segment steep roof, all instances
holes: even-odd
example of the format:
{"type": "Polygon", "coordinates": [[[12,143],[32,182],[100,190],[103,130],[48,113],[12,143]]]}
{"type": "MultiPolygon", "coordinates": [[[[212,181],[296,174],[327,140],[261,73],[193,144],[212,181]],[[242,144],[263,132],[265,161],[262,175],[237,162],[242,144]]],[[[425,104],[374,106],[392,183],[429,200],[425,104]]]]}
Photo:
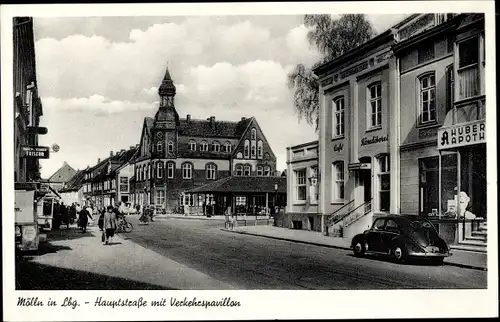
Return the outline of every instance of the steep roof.
{"type": "Polygon", "coordinates": [[[67,182],[78,172],[65,162],[64,162],[63,166],[56,171],[53,175],[49,177],[48,181],[51,182],[67,182]]]}
{"type": "Polygon", "coordinates": [[[77,191],[80,189],[84,179],[86,171],[84,170],[80,170],[65,184],[67,185],[58,192],[64,192],[77,191]]]}
{"type": "Polygon", "coordinates": [[[249,123],[251,122],[252,118],[244,118],[239,121],[218,121],[216,120],[210,121],[210,119],[203,120],[199,119],[180,119],[179,134],[184,136],[207,137],[236,138],[240,138],[249,123]]]}
{"type": "Polygon", "coordinates": [[[286,193],[286,177],[252,177],[230,176],[202,186],[191,189],[189,193],[275,193],[275,184],[278,184],[278,193],[286,193]]]}

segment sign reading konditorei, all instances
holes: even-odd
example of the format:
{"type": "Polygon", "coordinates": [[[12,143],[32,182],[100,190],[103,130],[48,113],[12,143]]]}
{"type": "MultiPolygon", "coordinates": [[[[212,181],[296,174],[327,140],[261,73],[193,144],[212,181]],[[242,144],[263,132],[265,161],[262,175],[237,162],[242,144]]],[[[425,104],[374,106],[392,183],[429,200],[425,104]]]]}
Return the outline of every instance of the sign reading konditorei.
{"type": "Polygon", "coordinates": [[[382,142],[387,142],[388,140],[388,136],[384,136],[378,137],[380,136],[376,135],[370,138],[364,137],[366,138],[361,139],[361,146],[363,146],[377,143],[382,142]]]}
{"type": "Polygon", "coordinates": [[[30,157],[44,159],[48,159],[49,157],[49,147],[39,146],[23,146],[22,149],[22,155],[26,157],[30,157]]]}
{"type": "Polygon", "coordinates": [[[456,147],[469,145],[482,143],[486,142],[485,120],[480,120],[482,121],[471,122],[439,129],[438,134],[438,149],[447,149],[456,147]]]}

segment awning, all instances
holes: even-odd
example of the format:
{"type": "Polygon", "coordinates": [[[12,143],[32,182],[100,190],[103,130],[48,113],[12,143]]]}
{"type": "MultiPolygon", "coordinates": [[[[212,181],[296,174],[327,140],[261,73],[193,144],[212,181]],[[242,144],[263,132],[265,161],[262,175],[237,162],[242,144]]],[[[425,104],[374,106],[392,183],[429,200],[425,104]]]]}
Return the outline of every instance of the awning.
{"type": "Polygon", "coordinates": [[[371,163],[352,163],[348,165],[348,169],[351,170],[370,170],[371,168],[371,163]]]}
{"type": "Polygon", "coordinates": [[[231,176],[206,184],[202,186],[193,188],[185,192],[188,193],[277,193],[286,193],[286,178],[282,177],[255,177],[231,176]]]}

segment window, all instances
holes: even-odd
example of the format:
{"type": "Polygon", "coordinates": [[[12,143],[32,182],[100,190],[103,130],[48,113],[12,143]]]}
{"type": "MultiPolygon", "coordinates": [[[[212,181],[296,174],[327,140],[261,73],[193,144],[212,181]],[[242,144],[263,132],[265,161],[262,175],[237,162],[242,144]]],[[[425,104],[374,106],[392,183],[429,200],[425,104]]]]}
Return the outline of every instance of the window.
{"type": "Polygon", "coordinates": [[[214,141],[213,144],[213,151],[215,152],[219,152],[220,150],[220,143],[218,141],[214,141]]]}
{"type": "Polygon", "coordinates": [[[145,180],[147,179],[147,169],[145,164],[143,167],[143,175],[142,179],[145,180]]]}
{"type": "Polygon", "coordinates": [[[237,159],[242,159],[243,158],[243,154],[240,152],[238,152],[236,156],[237,159]]]}
{"type": "Polygon", "coordinates": [[[163,190],[156,190],[156,205],[163,205],[165,202],[165,191],[163,190]]]}
{"type": "Polygon", "coordinates": [[[261,166],[257,166],[257,176],[262,176],[263,174],[263,167],[261,166]]]}
{"type": "Polygon", "coordinates": [[[332,168],[333,187],[332,191],[333,195],[332,197],[333,201],[340,201],[344,199],[344,164],[341,160],[340,162],[336,162],[332,164],[333,170],[332,168]]]}
{"type": "Polygon", "coordinates": [[[184,163],[183,165],[182,163],[182,169],[183,179],[192,179],[192,164],[188,163],[184,163]]]}
{"type": "Polygon", "coordinates": [[[271,175],[271,171],[270,166],[266,165],[264,168],[264,176],[269,176],[271,175]]]}
{"type": "Polygon", "coordinates": [[[453,63],[446,68],[446,112],[450,111],[453,107],[454,99],[454,74],[453,63]]]}
{"type": "Polygon", "coordinates": [[[251,147],[251,158],[254,159],[256,158],[256,148],[254,144],[254,141],[251,147]]]}
{"type": "Polygon", "coordinates": [[[369,129],[376,128],[381,126],[382,111],[381,102],[381,85],[382,84],[378,83],[368,87],[368,102],[367,120],[368,124],[367,128],[369,129]]]}
{"type": "Polygon", "coordinates": [[[236,196],[236,206],[246,206],[246,197],[244,196],[236,196]]]}
{"type": "Polygon", "coordinates": [[[157,152],[160,153],[164,150],[163,149],[162,143],[163,142],[159,141],[157,143],[157,152]]]}
{"type": "Polygon", "coordinates": [[[243,172],[243,166],[241,165],[236,165],[236,175],[238,176],[242,176],[243,172]]]}
{"type": "Polygon", "coordinates": [[[126,177],[120,177],[120,189],[119,187],[120,192],[128,192],[129,188],[128,187],[128,178],[126,177]]]}
{"type": "Polygon", "coordinates": [[[386,223],[385,230],[387,231],[394,232],[398,230],[398,226],[396,222],[394,220],[390,219],[386,221],[386,223]]]}
{"type": "Polygon", "coordinates": [[[206,141],[202,141],[200,145],[200,151],[208,151],[208,143],[206,141]]]}
{"type": "Polygon", "coordinates": [[[263,155],[263,144],[261,140],[259,140],[257,144],[257,155],[258,159],[262,159],[263,155]]]}
{"type": "Polygon", "coordinates": [[[460,42],[458,46],[459,54],[459,68],[465,67],[477,64],[479,59],[479,43],[477,37],[474,37],[460,42]]]}
{"type": "Polygon", "coordinates": [[[250,165],[245,165],[244,168],[244,174],[242,175],[246,176],[250,176],[251,174],[251,169],[250,165]]]}
{"type": "Polygon", "coordinates": [[[189,150],[194,151],[196,150],[196,142],[194,140],[190,140],[189,143],[189,150]]]}
{"type": "Polygon", "coordinates": [[[253,128],[251,130],[251,140],[256,140],[256,130],[257,129],[253,128]]]}
{"type": "Polygon", "coordinates": [[[170,161],[167,165],[167,178],[170,179],[174,178],[174,174],[175,164],[171,162],[170,161]]]}
{"type": "Polygon", "coordinates": [[[384,226],[385,223],[385,219],[378,219],[374,222],[373,226],[373,229],[376,230],[382,230],[384,226]]]}
{"type": "Polygon", "coordinates": [[[163,162],[158,162],[157,165],[157,178],[162,178],[163,176],[163,162]]]}
{"type": "Polygon", "coordinates": [[[245,158],[249,158],[249,140],[245,140],[244,143],[244,156],[245,158]]]}
{"type": "Polygon", "coordinates": [[[344,135],[344,125],[345,119],[344,121],[345,113],[345,104],[344,97],[339,97],[334,100],[333,105],[333,136],[336,137],[340,137],[344,135]]]}
{"type": "Polygon", "coordinates": [[[230,142],[226,142],[224,146],[225,146],[225,152],[231,152],[231,144],[230,142]]]}
{"type": "Polygon", "coordinates": [[[385,155],[377,158],[377,178],[378,198],[377,202],[378,210],[381,211],[388,212],[390,208],[390,162],[389,155],[385,155]]]}
{"type": "Polygon", "coordinates": [[[420,64],[430,60],[434,59],[435,56],[434,51],[434,44],[431,40],[431,42],[427,44],[423,43],[418,46],[418,64],[420,64]]]}
{"type": "Polygon", "coordinates": [[[306,199],[306,169],[302,169],[300,170],[296,170],[294,171],[295,177],[295,200],[298,201],[305,201],[306,199]]]}
{"type": "Polygon", "coordinates": [[[209,180],[215,180],[216,170],[216,165],[214,164],[208,164],[206,170],[206,178],[209,180]]]}
{"type": "Polygon", "coordinates": [[[317,203],[318,199],[318,184],[317,180],[318,176],[318,167],[316,166],[314,166],[310,168],[310,177],[315,178],[316,178],[316,182],[311,182],[310,189],[310,199],[312,203],[317,203]]]}
{"type": "Polygon", "coordinates": [[[423,124],[436,121],[435,95],[435,77],[434,73],[421,76],[419,80],[420,85],[419,106],[420,123],[423,124]]]}
{"type": "Polygon", "coordinates": [[[174,149],[174,145],[172,141],[168,142],[168,151],[169,153],[173,153],[174,149]]]}

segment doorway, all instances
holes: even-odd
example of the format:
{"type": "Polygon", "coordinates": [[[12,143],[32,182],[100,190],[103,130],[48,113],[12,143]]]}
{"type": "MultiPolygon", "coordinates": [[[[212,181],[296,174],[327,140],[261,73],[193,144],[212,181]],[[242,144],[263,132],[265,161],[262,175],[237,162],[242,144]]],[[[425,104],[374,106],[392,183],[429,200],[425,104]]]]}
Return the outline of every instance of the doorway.
{"type": "Polygon", "coordinates": [[[371,170],[361,170],[360,173],[361,183],[363,187],[363,203],[369,202],[371,200],[372,196],[372,189],[371,170]]]}

